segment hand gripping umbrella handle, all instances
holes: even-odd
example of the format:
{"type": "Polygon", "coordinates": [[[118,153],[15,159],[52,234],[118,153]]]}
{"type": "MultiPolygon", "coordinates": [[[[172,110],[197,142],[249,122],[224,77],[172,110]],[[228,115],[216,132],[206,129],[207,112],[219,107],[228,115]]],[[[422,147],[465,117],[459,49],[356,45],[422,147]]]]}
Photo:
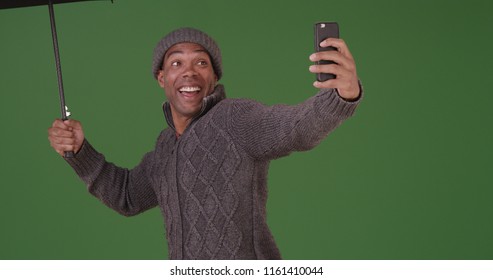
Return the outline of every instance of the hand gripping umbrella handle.
{"type": "MultiPolygon", "coordinates": [[[[53,6],[52,0],[49,0],[48,7],[49,9],[51,28],[55,57],[57,75],[58,79],[58,84],[60,103],[61,108],[62,120],[67,120],[68,118],[65,103],[62,75],[60,60],[59,53],[57,35],[55,21],[53,6]]],[[[64,156],[66,158],[74,158],[74,151],[65,151],[64,156]]]]}
{"type": "MultiPolygon", "coordinates": [[[[74,152],[72,151],[65,151],[64,153],[64,157],[67,158],[74,158],[74,152]]],[[[65,121],[66,120],[68,120],[68,118],[66,110],[63,111],[65,111],[65,117],[61,119],[65,121]]],[[[63,108],[65,109],[65,107],[63,108]]]]}

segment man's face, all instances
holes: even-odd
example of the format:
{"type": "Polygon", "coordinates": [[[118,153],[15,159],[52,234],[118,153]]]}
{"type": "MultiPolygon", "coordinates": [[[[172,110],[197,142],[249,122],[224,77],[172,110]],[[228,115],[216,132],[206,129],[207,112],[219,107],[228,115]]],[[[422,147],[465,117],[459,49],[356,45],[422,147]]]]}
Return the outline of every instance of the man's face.
{"type": "Polygon", "coordinates": [[[203,98],[212,93],[217,82],[217,78],[214,72],[210,58],[206,50],[200,45],[193,43],[180,43],[173,46],[166,52],[163,63],[163,68],[158,75],[158,83],[165,91],[166,96],[170,104],[174,118],[192,118],[200,111],[203,98]]]}

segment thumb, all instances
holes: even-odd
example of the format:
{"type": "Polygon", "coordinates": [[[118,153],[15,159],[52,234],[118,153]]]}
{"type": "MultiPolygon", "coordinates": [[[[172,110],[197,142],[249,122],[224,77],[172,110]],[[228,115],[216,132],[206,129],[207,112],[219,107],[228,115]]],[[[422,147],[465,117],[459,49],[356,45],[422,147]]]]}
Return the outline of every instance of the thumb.
{"type": "Polygon", "coordinates": [[[80,122],[76,120],[72,119],[67,119],[69,120],[65,120],[64,123],[68,126],[71,131],[75,129],[80,129],[81,127],[80,122]]]}

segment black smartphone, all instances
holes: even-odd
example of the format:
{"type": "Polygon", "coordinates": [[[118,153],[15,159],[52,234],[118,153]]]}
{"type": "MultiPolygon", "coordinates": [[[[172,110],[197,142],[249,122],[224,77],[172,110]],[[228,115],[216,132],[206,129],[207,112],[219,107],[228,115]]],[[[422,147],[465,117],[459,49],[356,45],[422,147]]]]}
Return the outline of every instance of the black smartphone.
{"type": "MultiPolygon", "coordinates": [[[[315,45],[315,51],[317,52],[333,50],[338,50],[333,47],[323,47],[325,48],[320,47],[320,43],[324,40],[328,38],[339,38],[339,28],[337,22],[319,22],[314,25],[315,37],[314,41],[315,45]]],[[[333,79],[336,77],[334,74],[324,73],[317,73],[317,80],[321,82],[331,79],[333,79]]],[[[322,60],[315,63],[319,65],[326,64],[333,64],[336,62],[324,60],[322,60]]]]}

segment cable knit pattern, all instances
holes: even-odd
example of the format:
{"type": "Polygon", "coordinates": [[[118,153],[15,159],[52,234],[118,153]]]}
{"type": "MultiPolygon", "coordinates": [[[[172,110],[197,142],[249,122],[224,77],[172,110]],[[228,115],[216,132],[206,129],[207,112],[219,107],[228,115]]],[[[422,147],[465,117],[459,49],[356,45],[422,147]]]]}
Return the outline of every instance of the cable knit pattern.
{"type": "MultiPolygon", "coordinates": [[[[287,155],[292,152],[311,149],[344,120],[352,115],[359,101],[347,102],[340,98],[334,90],[323,90],[299,105],[291,106],[284,105],[266,106],[252,100],[240,99],[225,99],[224,88],[219,84],[211,96],[205,99],[202,111],[179,138],[175,137],[170,112],[164,112],[170,127],[161,132],[154,150],[146,154],[138,165],[130,170],[118,167],[109,162],[86,141],[74,158],[67,161],[87,185],[90,192],[108,206],[125,216],[135,215],[158,205],[165,219],[166,231],[170,259],[281,259],[280,253],[266,222],[267,186],[267,174],[270,160],[287,155]]],[[[169,110],[169,106],[163,106],[164,110],[169,110]]]]}
{"type": "Polygon", "coordinates": [[[184,218],[188,232],[185,238],[184,247],[186,254],[193,259],[199,257],[202,251],[208,259],[214,259],[223,254],[229,259],[235,257],[240,246],[242,238],[241,232],[233,219],[239,203],[239,197],[234,186],[234,177],[241,163],[241,158],[226,131],[214,123],[213,116],[207,124],[199,129],[190,130],[190,136],[183,144],[179,157],[185,159],[183,167],[179,171],[179,183],[184,193],[185,213],[184,218]],[[218,132],[213,134],[207,133],[210,131],[218,132]]]}

